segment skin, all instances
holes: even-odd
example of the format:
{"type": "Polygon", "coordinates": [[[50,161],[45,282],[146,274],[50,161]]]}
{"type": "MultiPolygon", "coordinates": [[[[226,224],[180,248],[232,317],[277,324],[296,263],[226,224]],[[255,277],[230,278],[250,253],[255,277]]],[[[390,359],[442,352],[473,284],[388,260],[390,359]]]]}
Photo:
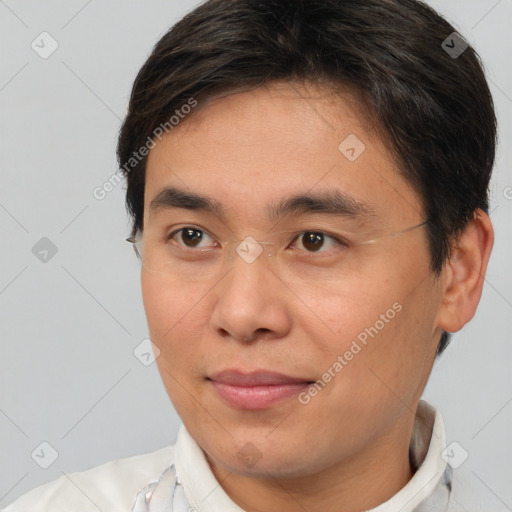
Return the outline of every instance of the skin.
{"type": "MultiPolygon", "coordinates": [[[[234,253],[214,263],[187,261],[173,252],[175,273],[163,274],[142,268],[142,293],[151,338],[161,352],[157,362],[166,390],[190,434],[204,451],[214,474],[232,500],[246,511],[361,511],[380,505],[400,490],[412,478],[408,452],[415,411],[429,375],[442,329],[455,332],[471,319],[479,301],[494,234],[487,215],[480,211],[456,241],[453,255],[440,276],[432,275],[424,227],[327,257],[316,255],[280,271],[265,254],[250,265],[234,253]],[[267,369],[313,381],[320,378],[363,330],[374,324],[396,302],[403,308],[306,406],[293,397],[264,410],[247,410],[231,407],[217,394],[205,377],[223,369],[267,369]],[[247,465],[237,454],[249,441],[259,458],[254,465],[247,465]]],[[[392,233],[425,221],[420,197],[402,177],[387,145],[362,119],[355,100],[349,94],[335,95],[328,89],[315,85],[277,83],[218,99],[185,120],[151,150],[147,165],[144,220],[145,237],[161,236],[172,227],[195,226],[213,237],[203,243],[243,240],[247,235],[265,241],[276,235],[284,250],[294,238],[286,230],[298,233],[312,229],[335,235],[340,225],[379,234],[392,233]],[[309,190],[338,189],[369,205],[376,215],[369,226],[320,215],[282,218],[279,223],[266,217],[266,204],[309,190]],[[150,213],[149,204],[163,187],[171,185],[214,198],[225,206],[224,218],[182,209],[150,213]],[[352,163],[337,148],[350,133],[364,142],[366,150],[352,163]]],[[[228,244],[213,254],[228,253],[228,244]]],[[[294,246],[305,253],[307,249],[298,242],[294,246]]]]}

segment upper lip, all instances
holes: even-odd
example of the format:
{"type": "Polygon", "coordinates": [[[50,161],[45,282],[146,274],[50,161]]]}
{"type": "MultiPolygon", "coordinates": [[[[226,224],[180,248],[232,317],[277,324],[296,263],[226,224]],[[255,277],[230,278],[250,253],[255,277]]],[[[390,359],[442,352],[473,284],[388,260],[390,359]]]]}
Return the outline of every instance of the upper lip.
{"type": "Polygon", "coordinates": [[[208,378],[214,381],[230,385],[245,387],[255,386],[274,385],[294,383],[306,383],[313,382],[305,378],[297,378],[285,375],[277,372],[262,370],[257,370],[249,372],[245,372],[235,369],[228,369],[209,375],[208,378]]]}

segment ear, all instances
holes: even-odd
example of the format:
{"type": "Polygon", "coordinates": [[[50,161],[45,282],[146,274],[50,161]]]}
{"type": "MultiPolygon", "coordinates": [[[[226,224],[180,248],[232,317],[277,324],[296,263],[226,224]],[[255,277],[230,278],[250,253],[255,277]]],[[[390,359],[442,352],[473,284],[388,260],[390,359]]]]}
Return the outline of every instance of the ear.
{"type": "Polygon", "coordinates": [[[451,255],[443,270],[442,280],[443,284],[441,304],[438,313],[438,327],[448,332],[455,332],[459,330],[473,318],[478,304],[480,300],[486,271],[494,240],[494,231],[490,220],[487,214],[478,209],[473,220],[469,222],[465,229],[454,241],[451,255]]]}

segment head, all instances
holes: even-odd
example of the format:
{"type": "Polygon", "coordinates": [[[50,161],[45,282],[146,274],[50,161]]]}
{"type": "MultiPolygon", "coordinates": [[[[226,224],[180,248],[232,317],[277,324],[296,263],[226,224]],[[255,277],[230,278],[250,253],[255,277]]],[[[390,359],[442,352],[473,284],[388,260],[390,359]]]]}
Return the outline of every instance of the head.
{"type": "Polygon", "coordinates": [[[209,0],[190,13],[161,38],[137,76],[119,140],[118,158],[127,180],[127,206],[133,220],[133,231],[168,254],[168,272],[142,267],[142,290],[151,338],[161,351],[157,362],[170,397],[189,431],[214,462],[236,472],[290,476],[323,469],[370,449],[386,436],[406,435],[412,421],[399,421],[415,409],[436,356],[446,348],[450,334],[469,322],[477,306],[492,242],[492,229],[488,217],[488,186],[494,159],[496,124],[492,101],[478,57],[470,46],[454,59],[441,46],[455,29],[425,4],[412,0],[371,0],[366,2],[330,0],[209,0]],[[228,402],[214,379],[219,371],[234,368],[246,371],[265,369],[297,378],[305,387],[290,386],[292,396],[268,406],[246,407],[228,402]],[[250,263],[234,248],[263,249],[250,263]],[[246,465],[243,448],[257,451],[258,464],[246,465]],[[316,444],[307,454],[303,448],[313,435],[316,444]],[[263,244],[239,246],[248,237],[263,244]],[[187,252],[199,246],[206,250],[199,255],[187,252]]]}

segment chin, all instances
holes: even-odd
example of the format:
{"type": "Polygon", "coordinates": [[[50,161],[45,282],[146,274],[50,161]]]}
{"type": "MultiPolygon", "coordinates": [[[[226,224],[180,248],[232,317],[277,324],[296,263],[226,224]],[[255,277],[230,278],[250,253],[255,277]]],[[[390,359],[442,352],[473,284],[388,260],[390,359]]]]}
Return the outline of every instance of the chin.
{"type": "Polygon", "coordinates": [[[250,434],[250,429],[247,429],[247,435],[239,432],[231,436],[225,433],[224,438],[219,438],[212,434],[211,430],[196,438],[199,444],[207,454],[207,459],[211,466],[211,461],[226,470],[242,475],[266,478],[271,477],[290,478],[307,475],[316,471],[315,457],[321,459],[321,453],[307,454],[304,450],[304,444],[295,440],[286,446],[286,439],[290,442],[290,436],[269,438],[267,429],[264,435],[255,436],[250,434]]]}

